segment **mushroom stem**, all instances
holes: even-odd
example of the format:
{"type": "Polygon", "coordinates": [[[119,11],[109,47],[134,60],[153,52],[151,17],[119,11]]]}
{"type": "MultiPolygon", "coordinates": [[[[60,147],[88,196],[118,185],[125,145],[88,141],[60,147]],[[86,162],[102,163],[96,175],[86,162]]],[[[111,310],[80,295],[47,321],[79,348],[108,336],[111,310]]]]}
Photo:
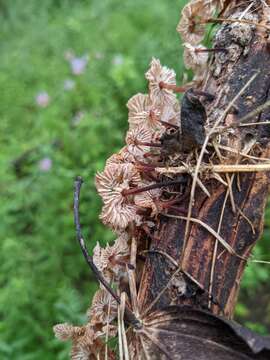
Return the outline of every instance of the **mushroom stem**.
{"type": "Polygon", "coordinates": [[[226,52],[229,51],[225,48],[204,48],[206,49],[200,48],[196,48],[195,51],[197,53],[212,52],[226,52]]]}
{"type": "Polygon", "coordinates": [[[137,141],[133,144],[143,146],[153,147],[157,147],[159,148],[163,145],[160,144],[148,142],[146,142],[137,141]]]}
{"type": "Polygon", "coordinates": [[[187,89],[188,88],[182,87],[180,87],[176,85],[170,84],[164,83],[166,82],[161,81],[159,84],[160,89],[165,89],[172,90],[177,93],[184,93],[187,89]]]}
{"type": "Polygon", "coordinates": [[[125,189],[122,191],[122,195],[124,196],[133,195],[147,191],[160,188],[167,186],[169,186],[181,184],[183,183],[183,180],[172,180],[174,181],[170,181],[158,183],[142,187],[140,187],[129,189],[125,189]]]}

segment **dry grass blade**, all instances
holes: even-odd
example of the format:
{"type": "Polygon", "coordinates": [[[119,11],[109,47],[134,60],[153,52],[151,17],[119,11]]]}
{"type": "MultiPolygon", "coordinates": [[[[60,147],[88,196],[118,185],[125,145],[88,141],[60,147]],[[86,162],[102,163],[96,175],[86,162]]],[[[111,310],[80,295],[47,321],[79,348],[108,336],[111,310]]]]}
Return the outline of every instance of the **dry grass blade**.
{"type": "MultiPolygon", "coordinates": [[[[236,164],[214,165],[204,165],[206,164],[201,165],[200,171],[201,173],[205,172],[220,173],[237,173],[260,172],[265,172],[270,171],[270,163],[264,163],[262,164],[236,164]]],[[[188,172],[185,166],[181,166],[179,167],[157,168],[156,167],[155,171],[161,174],[179,174],[190,173],[190,171],[196,171],[196,167],[192,167],[188,172]]]]}
{"type": "Polygon", "coordinates": [[[121,314],[120,305],[118,305],[118,318],[117,316],[118,324],[118,339],[119,355],[119,360],[124,360],[123,349],[122,331],[121,320],[121,314]]]}
{"type": "MultiPolygon", "coordinates": [[[[219,149],[224,150],[228,152],[229,152],[240,155],[246,158],[255,160],[260,161],[265,161],[270,162],[270,160],[269,158],[259,157],[254,156],[246,154],[247,153],[242,152],[227,146],[221,145],[219,143],[218,147],[219,149]]],[[[214,146],[211,144],[209,144],[209,146],[214,146]]]]}
{"type": "MultiPolygon", "coordinates": [[[[244,257],[243,257],[235,252],[235,251],[219,234],[207,224],[200,220],[195,218],[189,217],[190,221],[198,224],[202,226],[203,227],[217,239],[229,253],[241,259],[246,261],[248,259],[244,257]]],[[[187,221],[188,219],[188,217],[172,215],[168,214],[162,214],[165,216],[178,219],[187,221]]]]}
{"type": "Polygon", "coordinates": [[[253,234],[255,235],[256,233],[254,226],[251,221],[243,212],[239,207],[238,210],[242,217],[247,221],[251,228],[253,234]]]}
{"type": "Polygon", "coordinates": [[[131,249],[130,260],[131,270],[127,265],[127,271],[129,283],[131,301],[132,305],[133,311],[137,318],[139,314],[138,309],[137,295],[136,282],[135,272],[136,266],[137,246],[136,238],[132,236],[131,249]]]}
{"type": "MultiPolygon", "coordinates": [[[[225,173],[226,179],[227,180],[227,184],[230,196],[231,203],[233,212],[235,213],[236,211],[236,207],[233,194],[232,186],[232,182],[230,177],[228,173],[225,173]]],[[[222,156],[219,150],[218,145],[214,140],[213,145],[217,155],[219,158],[220,162],[222,162],[222,156]]]]}
{"type": "Polygon", "coordinates": [[[270,265],[270,261],[256,260],[251,260],[252,264],[253,263],[265,264],[270,265]]]}
{"type": "Polygon", "coordinates": [[[256,72],[250,79],[228,105],[221,116],[218,118],[213,127],[207,135],[206,137],[199,156],[195,170],[192,184],[189,204],[187,220],[184,238],[183,249],[180,260],[180,266],[181,266],[185,250],[186,243],[189,231],[190,221],[193,205],[194,199],[197,180],[199,173],[202,161],[209,141],[211,137],[215,132],[216,129],[219,125],[225,118],[227,114],[231,108],[235,103],[239,97],[243,94],[248,87],[255,79],[258,76],[259,72],[256,72]]]}
{"type": "MultiPolygon", "coordinates": [[[[218,241],[216,238],[215,243],[213,253],[211,268],[210,278],[209,287],[209,296],[208,307],[210,310],[212,304],[211,299],[213,287],[213,283],[215,268],[217,253],[218,245],[218,241]]],[[[219,235],[224,215],[226,205],[230,190],[228,189],[226,193],[222,208],[218,227],[217,232],[219,235]]]]}
{"type": "Polygon", "coordinates": [[[109,300],[107,315],[106,331],[105,344],[105,360],[108,360],[108,346],[109,330],[109,319],[111,311],[111,302],[112,298],[110,295],[109,300]]]}
{"type": "Polygon", "coordinates": [[[122,343],[124,352],[124,356],[125,360],[129,360],[129,354],[127,341],[125,328],[124,321],[124,316],[126,304],[126,294],[123,292],[121,295],[120,314],[120,321],[121,331],[122,343]]]}
{"type": "Polygon", "coordinates": [[[264,121],[266,122],[260,122],[246,123],[242,123],[237,126],[241,127],[247,127],[261,125],[270,125],[270,122],[268,121],[264,121]]]}
{"type": "Polygon", "coordinates": [[[225,18],[219,17],[221,18],[210,18],[203,22],[204,23],[238,23],[245,24],[249,25],[263,28],[269,31],[270,29],[270,27],[266,25],[243,19],[231,19],[225,18]]]}
{"type": "Polygon", "coordinates": [[[222,178],[219,174],[215,173],[213,175],[214,180],[215,179],[226,187],[228,187],[228,183],[224,180],[222,178]]]}
{"type": "Polygon", "coordinates": [[[223,172],[227,173],[231,173],[250,172],[265,172],[270,171],[270,164],[240,164],[238,165],[217,165],[212,167],[213,171],[219,173],[223,173],[223,172]]]}
{"type": "MultiPolygon", "coordinates": [[[[208,197],[211,197],[211,195],[207,189],[199,178],[197,178],[197,181],[198,185],[202,190],[208,197]]],[[[191,168],[188,165],[183,162],[184,167],[186,168],[188,173],[190,174],[193,179],[194,177],[194,176],[193,172],[189,170],[191,168]]]]}
{"type": "MultiPolygon", "coordinates": [[[[255,109],[255,110],[249,113],[240,119],[239,118],[239,122],[238,126],[245,126],[245,124],[243,124],[243,122],[254,117],[255,116],[259,114],[263,111],[270,107],[270,100],[259,106],[255,109]]],[[[270,124],[269,120],[268,122],[256,123],[253,124],[263,125],[267,124],[266,125],[270,124]]],[[[247,125],[249,125],[248,123],[247,125]]]]}

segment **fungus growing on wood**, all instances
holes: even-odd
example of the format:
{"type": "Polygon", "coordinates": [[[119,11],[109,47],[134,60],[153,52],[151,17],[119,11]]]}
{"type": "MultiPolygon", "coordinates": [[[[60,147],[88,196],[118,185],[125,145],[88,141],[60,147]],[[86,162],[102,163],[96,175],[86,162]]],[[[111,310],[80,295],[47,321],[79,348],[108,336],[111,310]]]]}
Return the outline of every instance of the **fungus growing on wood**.
{"type": "Polygon", "coordinates": [[[178,30],[186,43],[184,57],[186,65],[195,71],[205,70],[198,89],[188,86],[176,87],[176,73],[153,58],[147,74],[149,94],[136,94],[127,102],[129,129],[125,137],[126,145],[108,159],[104,171],[96,175],[96,188],[103,201],[101,218],[106,225],[114,230],[118,236],[114,243],[103,248],[98,243],[94,249],[93,257],[89,255],[82,235],[79,214],[80,179],[75,181],[74,214],[77,236],[85,258],[101,285],[88,312],[88,323],[81,328],[65,324],[56,325],[54,329],[58,339],[73,341],[72,359],[116,359],[117,353],[108,348],[108,339],[117,335],[120,360],[179,359],[179,354],[186,359],[256,359],[265,360],[270,358],[270,341],[231,321],[233,315],[241,278],[254,246],[260,235],[263,225],[263,216],[270,182],[269,131],[264,128],[269,126],[269,95],[270,54],[268,50],[267,8],[263,1],[242,1],[192,0],[184,7],[178,30]],[[206,54],[208,50],[199,44],[204,36],[208,21],[218,27],[213,40],[212,58],[208,62],[206,54]],[[177,92],[186,90],[180,105],[177,99],[177,92]],[[215,10],[222,11],[222,17],[211,18],[215,10]]]}

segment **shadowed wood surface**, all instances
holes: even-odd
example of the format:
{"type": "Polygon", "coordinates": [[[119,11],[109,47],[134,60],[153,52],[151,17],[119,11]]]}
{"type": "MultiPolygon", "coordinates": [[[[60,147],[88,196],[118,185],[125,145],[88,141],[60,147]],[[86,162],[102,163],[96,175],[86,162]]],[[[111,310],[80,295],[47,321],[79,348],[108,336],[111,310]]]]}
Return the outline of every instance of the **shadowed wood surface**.
{"type": "MultiPolygon", "coordinates": [[[[183,248],[186,221],[161,216],[149,250],[159,250],[148,254],[144,269],[139,291],[139,303],[143,312],[167,285],[167,288],[153,306],[154,310],[169,304],[188,304],[201,309],[209,309],[213,314],[222,315],[232,319],[237,298],[240,283],[247,261],[229,253],[220,242],[217,247],[214,272],[212,266],[216,239],[205,227],[193,222],[190,227],[182,264],[182,269],[201,285],[197,287],[194,282],[180,273],[168,284],[177,267],[163,253],[179,262],[183,248]],[[176,279],[180,284],[183,279],[188,289],[185,294],[177,289],[176,279]],[[212,287],[210,285],[212,272],[212,287]]],[[[239,54],[238,59],[230,58],[231,54],[221,61],[216,54],[209,67],[208,74],[200,89],[216,95],[214,102],[204,100],[208,118],[207,127],[211,128],[229,103],[241,90],[254,73],[258,75],[246,90],[235,102],[224,120],[223,125],[239,123],[243,117],[267,101],[269,97],[270,81],[270,53],[268,44],[252,26],[251,36],[244,45],[240,44],[239,39],[232,37],[231,25],[221,25],[214,39],[214,47],[229,47],[233,44],[238,46],[239,54]]],[[[225,198],[227,197],[219,234],[240,256],[249,257],[252,250],[263,230],[264,213],[269,187],[269,172],[262,173],[240,174],[232,177],[232,189],[236,212],[232,211],[230,197],[226,195],[229,189],[216,180],[205,180],[204,184],[211,194],[210,199],[197,185],[192,216],[208,225],[217,232],[225,198]]],[[[256,144],[254,154],[259,157],[269,157],[269,127],[263,126],[236,127],[234,132],[228,133],[224,144],[241,151],[249,141],[255,140],[256,144]]],[[[268,120],[270,116],[268,109],[244,122],[256,122],[268,120]]],[[[185,196],[181,205],[181,214],[186,216],[189,204],[189,196],[185,196]]],[[[223,163],[238,163],[240,157],[236,154],[231,154],[223,163]]],[[[187,183],[185,194],[190,194],[191,182],[187,183]]],[[[211,157],[211,153],[203,156],[206,163],[211,157]]]]}

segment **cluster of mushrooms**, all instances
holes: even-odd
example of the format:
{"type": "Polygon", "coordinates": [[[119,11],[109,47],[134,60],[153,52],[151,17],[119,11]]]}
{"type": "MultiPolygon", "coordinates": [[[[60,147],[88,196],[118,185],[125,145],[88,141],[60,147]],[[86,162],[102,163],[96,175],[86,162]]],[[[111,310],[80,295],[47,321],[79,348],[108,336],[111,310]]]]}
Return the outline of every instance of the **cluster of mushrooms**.
{"type": "MultiPolygon", "coordinates": [[[[162,65],[158,59],[153,58],[149,69],[145,75],[148,82],[148,94],[138,94],[132,97],[127,103],[129,128],[125,140],[126,144],[118,153],[114,154],[107,160],[104,170],[96,175],[96,188],[103,201],[103,207],[100,217],[103,223],[114,231],[117,237],[113,245],[108,245],[104,249],[98,243],[94,249],[93,259],[96,266],[106,280],[120,294],[126,280],[126,275],[130,260],[131,237],[136,236],[138,242],[142,233],[151,237],[151,232],[159,215],[174,207],[178,196],[170,193],[170,187],[165,185],[172,179],[155,172],[155,168],[161,166],[174,166],[178,164],[182,154],[164,154],[163,141],[165,135],[175,131],[181,131],[180,114],[180,105],[176,93],[184,90],[177,86],[175,71],[162,65]]],[[[106,345],[109,339],[117,336],[118,329],[116,320],[118,316],[118,304],[102,285],[96,293],[87,314],[89,323],[80,327],[64,324],[55,325],[54,330],[56,337],[61,340],[72,340],[71,359],[76,360],[101,359],[116,359],[116,354],[106,345]]],[[[205,74],[209,51],[201,43],[204,38],[206,25],[216,12],[221,11],[226,1],[222,0],[192,0],[184,7],[180,21],[177,28],[184,42],[184,61],[186,68],[193,70],[195,83],[201,81],[205,74]]],[[[191,162],[195,154],[188,154],[191,162]]]]}

